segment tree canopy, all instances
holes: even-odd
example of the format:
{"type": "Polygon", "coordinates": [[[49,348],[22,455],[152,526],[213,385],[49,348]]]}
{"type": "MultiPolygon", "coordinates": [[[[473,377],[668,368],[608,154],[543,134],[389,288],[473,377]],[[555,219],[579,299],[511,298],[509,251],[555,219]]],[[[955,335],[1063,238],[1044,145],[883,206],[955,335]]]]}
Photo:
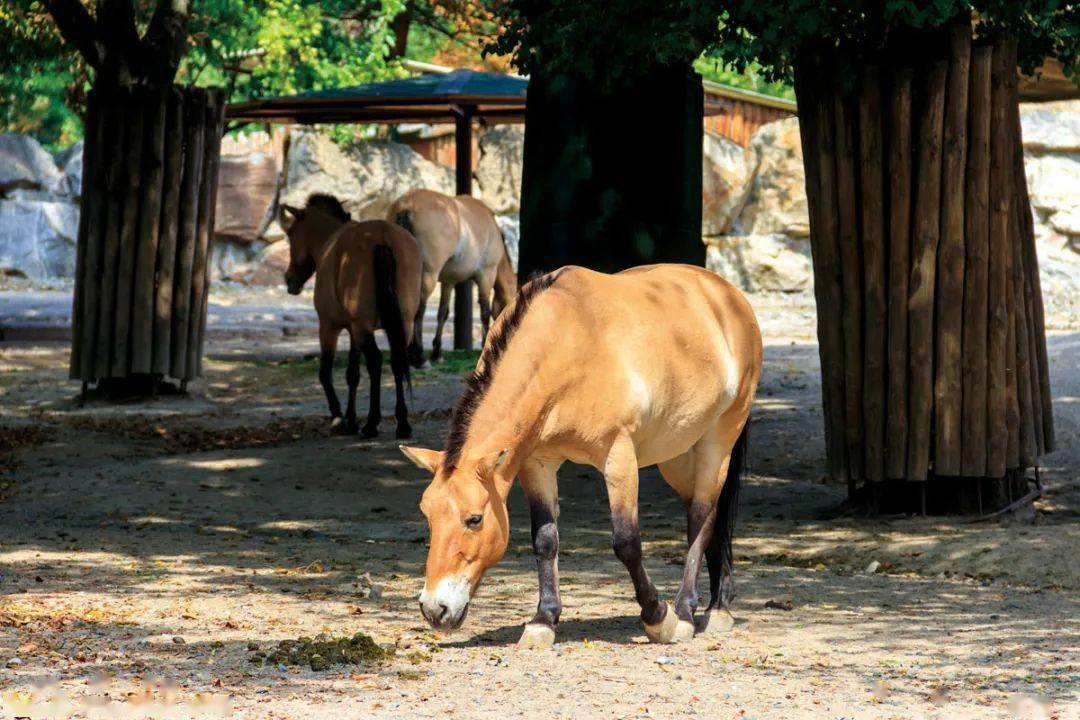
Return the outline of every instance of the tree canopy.
{"type": "Polygon", "coordinates": [[[808,45],[842,46],[854,63],[881,50],[888,38],[898,32],[935,28],[965,14],[977,20],[980,36],[1007,30],[1018,37],[1021,68],[1030,72],[1049,55],[1061,60],[1070,74],[1075,74],[1080,53],[1080,5],[1054,0],[663,0],[491,0],[496,13],[504,20],[501,33],[488,50],[509,55],[521,72],[570,71],[605,81],[618,81],[651,64],[686,64],[703,54],[740,73],[754,67],[766,81],[788,81],[796,55],[808,45]]]}

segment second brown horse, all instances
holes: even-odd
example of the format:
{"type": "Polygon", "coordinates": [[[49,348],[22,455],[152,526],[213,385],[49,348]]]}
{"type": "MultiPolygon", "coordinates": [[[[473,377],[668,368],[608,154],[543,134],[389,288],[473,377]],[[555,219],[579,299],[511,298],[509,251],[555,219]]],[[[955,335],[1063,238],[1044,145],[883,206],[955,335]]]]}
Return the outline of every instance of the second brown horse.
{"type": "Polygon", "coordinates": [[[320,360],[319,377],[327,397],[334,433],[357,433],[356,394],[359,381],[359,359],[362,351],[370,378],[370,401],[367,421],[360,431],[363,437],[376,437],[381,414],[380,401],[382,353],[376,343],[374,333],[380,326],[387,334],[396,389],[396,438],[411,438],[403,386],[409,382],[407,347],[420,298],[421,255],[417,240],[403,228],[382,220],[353,222],[338,200],[328,195],[313,194],[303,209],[283,206],[290,247],[290,263],[284,277],[290,294],[298,294],[308,279],[315,273],[314,303],[319,319],[320,360]],[[348,403],[343,417],[331,374],[340,331],[349,331],[350,347],[347,370],[348,403]]]}

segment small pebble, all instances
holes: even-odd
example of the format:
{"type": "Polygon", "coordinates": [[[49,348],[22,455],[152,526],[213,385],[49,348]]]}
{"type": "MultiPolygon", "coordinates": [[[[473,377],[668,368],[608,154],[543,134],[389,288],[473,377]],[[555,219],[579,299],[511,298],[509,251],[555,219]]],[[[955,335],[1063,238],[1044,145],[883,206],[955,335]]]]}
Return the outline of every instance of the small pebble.
{"type": "Polygon", "coordinates": [[[877,571],[881,564],[878,561],[874,560],[867,565],[865,569],[865,573],[869,574],[873,574],[877,571]]]}
{"type": "Polygon", "coordinates": [[[6,667],[11,668],[15,668],[19,667],[24,663],[21,659],[17,657],[13,657],[6,662],[6,667]]]}
{"type": "Polygon", "coordinates": [[[174,636],[172,639],[172,643],[181,645],[186,644],[186,642],[183,637],[178,636],[174,636]]]}
{"type": "Polygon", "coordinates": [[[662,655],[657,657],[656,663],[660,665],[671,665],[675,663],[675,659],[669,656],[662,655]]]}

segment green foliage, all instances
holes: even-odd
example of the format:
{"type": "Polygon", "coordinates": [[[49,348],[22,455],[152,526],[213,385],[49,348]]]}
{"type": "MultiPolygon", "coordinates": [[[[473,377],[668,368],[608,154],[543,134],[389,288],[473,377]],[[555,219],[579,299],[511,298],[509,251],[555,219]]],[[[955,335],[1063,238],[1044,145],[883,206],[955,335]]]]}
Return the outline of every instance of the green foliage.
{"type": "Polygon", "coordinates": [[[690,63],[702,53],[719,62],[736,77],[748,70],[769,82],[789,81],[795,56],[809,46],[842,46],[853,65],[881,50],[887,38],[900,33],[936,28],[959,16],[976,16],[981,37],[1007,30],[1018,37],[1021,67],[1030,72],[1048,55],[1059,58],[1073,74],[1080,54],[1080,5],[1056,0],[662,0],[489,0],[493,10],[505,20],[500,35],[486,51],[512,55],[514,63],[522,72],[568,71],[602,82],[617,82],[652,64],[690,63]]]}
{"type": "Polygon", "coordinates": [[[703,56],[694,61],[694,69],[706,80],[785,99],[795,100],[794,88],[789,84],[781,81],[767,81],[758,63],[751,63],[741,72],[734,69],[717,57],[703,56]]]}

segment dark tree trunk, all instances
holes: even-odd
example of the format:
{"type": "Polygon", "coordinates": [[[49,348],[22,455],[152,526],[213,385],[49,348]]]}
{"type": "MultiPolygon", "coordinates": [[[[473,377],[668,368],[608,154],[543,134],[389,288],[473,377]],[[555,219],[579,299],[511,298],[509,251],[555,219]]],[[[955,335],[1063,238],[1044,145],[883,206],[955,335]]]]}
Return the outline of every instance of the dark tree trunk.
{"type": "Polygon", "coordinates": [[[854,100],[840,94],[845,86],[830,70],[849,62],[833,48],[806,51],[795,65],[811,227],[828,464],[833,480],[847,480],[852,499],[884,512],[986,513],[1034,498],[1026,473],[1051,446],[1053,433],[1038,268],[1025,181],[1017,105],[1016,41],[1002,37],[990,47],[971,45],[970,23],[963,19],[937,32],[895,39],[879,60],[887,69],[862,71],[854,100]]]}
{"type": "Polygon", "coordinates": [[[519,277],[524,279],[571,263],[609,272],[654,262],[681,262],[704,265],[705,249],[701,239],[702,86],[699,77],[686,67],[656,67],[627,88],[598,93],[595,85],[571,77],[534,75],[529,82],[522,190],[519,277]],[[635,153],[626,153],[626,147],[636,147],[635,153]]]}

